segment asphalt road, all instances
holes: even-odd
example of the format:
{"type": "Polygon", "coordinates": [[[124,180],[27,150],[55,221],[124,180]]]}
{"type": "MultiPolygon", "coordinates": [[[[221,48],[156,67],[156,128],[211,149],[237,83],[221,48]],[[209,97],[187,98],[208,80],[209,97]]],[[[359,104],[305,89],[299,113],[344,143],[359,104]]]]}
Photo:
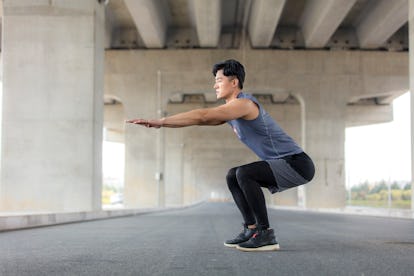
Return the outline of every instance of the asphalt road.
{"type": "Polygon", "coordinates": [[[234,236],[241,230],[241,217],[233,203],[205,203],[185,209],[136,216],[6,232],[0,233],[0,275],[186,275],[346,275],[414,275],[414,220],[303,212],[271,209],[269,213],[271,225],[276,231],[281,250],[273,252],[243,252],[223,246],[223,241],[234,236]]]}

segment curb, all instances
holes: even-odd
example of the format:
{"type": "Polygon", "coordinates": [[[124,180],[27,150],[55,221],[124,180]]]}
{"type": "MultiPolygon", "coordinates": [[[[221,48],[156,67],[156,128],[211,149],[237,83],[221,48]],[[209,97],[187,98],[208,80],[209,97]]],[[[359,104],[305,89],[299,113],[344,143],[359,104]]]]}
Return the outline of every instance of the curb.
{"type": "Polygon", "coordinates": [[[179,207],[152,208],[138,209],[120,209],[108,210],[86,211],[73,212],[51,213],[15,214],[0,214],[0,232],[31,228],[49,226],[63,224],[73,223],[97,220],[121,217],[141,215],[149,213],[169,211],[183,209],[200,204],[201,202],[196,203],[179,207]]]}

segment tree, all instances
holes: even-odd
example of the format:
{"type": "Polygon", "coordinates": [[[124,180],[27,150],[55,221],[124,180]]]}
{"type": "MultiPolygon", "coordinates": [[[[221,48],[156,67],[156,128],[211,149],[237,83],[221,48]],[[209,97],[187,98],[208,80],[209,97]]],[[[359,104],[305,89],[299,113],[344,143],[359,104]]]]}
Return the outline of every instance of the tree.
{"type": "Polygon", "coordinates": [[[388,187],[384,180],[383,180],[378,184],[376,185],[370,190],[370,194],[374,194],[379,193],[384,190],[388,190],[388,187]]]}
{"type": "Polygon", "coordinates": [[[391,186],[391,189],[394,190],[400,190],[400,187],[396,181],[395,180],[391,186]]]}
{"type": "Polygon", "coordinates": [[[369,191],[369,186],[367,181],[366,181],[363,183],[358,185],[351,188],[351,194],[352,199],[361,200],[365,200],[365,198],[369,191]]]}

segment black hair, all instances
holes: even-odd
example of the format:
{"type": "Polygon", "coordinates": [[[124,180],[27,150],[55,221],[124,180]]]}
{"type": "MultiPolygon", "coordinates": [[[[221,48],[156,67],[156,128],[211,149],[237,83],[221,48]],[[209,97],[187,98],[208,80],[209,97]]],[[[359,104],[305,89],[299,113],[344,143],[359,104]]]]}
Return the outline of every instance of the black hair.
{"type": "Polygon", "coordinates": [[[225,61],[214,64],[212,72],[215,77],[218,71],[222,69],[223,69],[223,74],[228,77],[233,76],[237,77],[238,81],[238,85],[240,89],[243,89],[243,83],[245,79],[245,71],[243,65],[239,62],[233,59],[230,59],[225,61]]]}

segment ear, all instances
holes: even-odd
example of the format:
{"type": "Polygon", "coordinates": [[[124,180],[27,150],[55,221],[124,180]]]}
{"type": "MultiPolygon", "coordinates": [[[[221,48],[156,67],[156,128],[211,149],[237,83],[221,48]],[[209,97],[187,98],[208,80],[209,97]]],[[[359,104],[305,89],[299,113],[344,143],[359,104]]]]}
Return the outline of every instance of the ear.
{"type": "Polygon", "coordinates": [[[232,82],[233,86],[237,86],[238,88],[239,81],[237,77],[233,78],[232,82]]]}

